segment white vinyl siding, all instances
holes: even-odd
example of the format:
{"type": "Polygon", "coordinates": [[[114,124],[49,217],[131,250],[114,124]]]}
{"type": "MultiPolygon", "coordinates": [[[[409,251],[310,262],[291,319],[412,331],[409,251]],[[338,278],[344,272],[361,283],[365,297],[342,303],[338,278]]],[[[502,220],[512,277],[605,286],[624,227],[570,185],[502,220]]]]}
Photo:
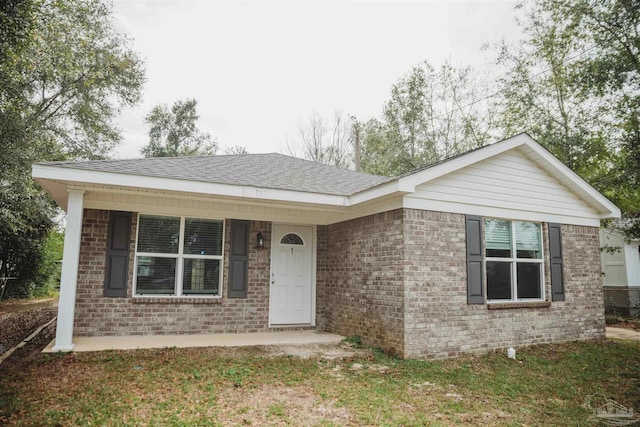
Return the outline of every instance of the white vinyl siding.
{"type": "MultiPolygon", "coordinates": [[[[451,211],[466,213],[471,211],[470,207],[486,207],[485,215],[490,215],[492,211],[498,216],[499,212],[512,211],[554,215],[555,220],[566,218],[579,218],[590,219],[598,215],[596,211],[555,178],[548,174],[534,162],[530,160],[519,150],[512,150],[496,156],[416,187],[415,193],[405,196],[406,206],[428,208],[430,203],[420,203],[419,200],[428,201],[437,209],[444,204],[451,211]]],[[[527,220],[535,217],[518,215],[527,220]]],[[[575,220],[566,222],[575,224],[575,220]]]]}
{"type": "Polygon", "coordinates": [[[600,229],[600,241],[601,247],[605,247],[610,250],[601,250],[601,257],[603,273],[603,285],[607,286],[634,287],[640,286],[640,249],[637,241],[627,242],[620,231],[612,231],[609,229],[600,229]]]}

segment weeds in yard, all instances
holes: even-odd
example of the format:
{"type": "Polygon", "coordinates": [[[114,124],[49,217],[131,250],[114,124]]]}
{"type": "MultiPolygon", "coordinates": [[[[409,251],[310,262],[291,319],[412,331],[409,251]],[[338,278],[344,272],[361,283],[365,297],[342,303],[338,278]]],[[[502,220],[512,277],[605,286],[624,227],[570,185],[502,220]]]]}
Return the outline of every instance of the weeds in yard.
{"type": "Polygon", "coordinates": [[[607,341],[548,345],[519,349],[517,360],[507,359],[502,352],[438,361],[402,360],[374,350],[355,359],[329,361],[317,358],[266,357],[257,349],[171,349],[100,353],[83,353],[61,357],[48,355],[6,366],[0,381],[0,422],[21,425],[135,425],[139,424],[180,426],[197,425],[398,425],[587,425],[588,412],[582,405],[587,396],[598,392],[626,406],[640,410],[640,343],[607,341]]]}
{"type": "Polygon", "coordinates": [[[223,376],[227,379],[236,387],[240,387],[243,385],[243,381],[247,376],[251,374],[251,369],[244,367],[233,367],[223,372],[223,376]]]}
{"type": "Polygon", "coordinates": [[[351,345],[353,348],[358,349],[362,347],[362,341],[360,336],[356,335],[352,336],[349,336],[345,337],[343,341],[351,345]]]}
{"type": "Polygon", "coordinates": [[[284,418],[285,418],[285,405],[281,402],[277,403],[276,403],[269,405],[267,412],[267,418],[277,417],[284,418]]]}

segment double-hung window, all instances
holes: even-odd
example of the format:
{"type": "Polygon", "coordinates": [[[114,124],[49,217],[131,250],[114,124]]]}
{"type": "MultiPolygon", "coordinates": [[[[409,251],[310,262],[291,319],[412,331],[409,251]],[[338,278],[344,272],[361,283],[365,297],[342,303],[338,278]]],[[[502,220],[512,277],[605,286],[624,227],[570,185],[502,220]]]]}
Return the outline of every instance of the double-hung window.
{"type": "Polygon", "coordinates": [[[485,237],[485,252],[487,296],[489,301],[544,300],[543,262],[541,227],[539,223],[511,221],[498,219],[485,219],[484,225],[485,237]]]}
{"type": "Polygon", "coordinates": [[[221,296],[223,251],[223,221],[193,218],[147,215],[140,214],[138,224],[138,233],[136,246],[135,295],[176,296],[221,296]]]}

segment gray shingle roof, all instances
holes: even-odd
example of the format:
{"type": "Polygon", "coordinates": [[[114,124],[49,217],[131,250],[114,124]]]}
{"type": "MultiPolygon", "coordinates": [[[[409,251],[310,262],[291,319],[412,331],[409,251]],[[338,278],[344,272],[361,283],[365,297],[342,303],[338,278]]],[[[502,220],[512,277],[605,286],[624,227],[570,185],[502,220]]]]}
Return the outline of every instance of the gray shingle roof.
{"type": "Polygon", "coordinates": [[[263,154],[228,155],[197,157],[150,158],[136,159],[69,162],[49,162],[44,165],[76,169],[155,177],[159,177],[213,183],[245,186],[346,196],[365,190],[391,180],[391,178],[351,171],[275,153],[263,154]]]}

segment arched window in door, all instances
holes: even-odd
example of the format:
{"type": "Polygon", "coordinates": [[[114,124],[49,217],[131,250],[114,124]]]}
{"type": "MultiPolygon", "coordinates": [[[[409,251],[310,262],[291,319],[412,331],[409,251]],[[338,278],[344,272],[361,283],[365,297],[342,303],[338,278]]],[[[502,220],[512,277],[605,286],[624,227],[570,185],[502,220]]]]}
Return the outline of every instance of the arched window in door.
{"type": "Polygon", "coordinates": [[[282,237],[280,244],[295,245],[304,245],[302,238],[298,235],[294,233],[289,233],[282,237]]]}

